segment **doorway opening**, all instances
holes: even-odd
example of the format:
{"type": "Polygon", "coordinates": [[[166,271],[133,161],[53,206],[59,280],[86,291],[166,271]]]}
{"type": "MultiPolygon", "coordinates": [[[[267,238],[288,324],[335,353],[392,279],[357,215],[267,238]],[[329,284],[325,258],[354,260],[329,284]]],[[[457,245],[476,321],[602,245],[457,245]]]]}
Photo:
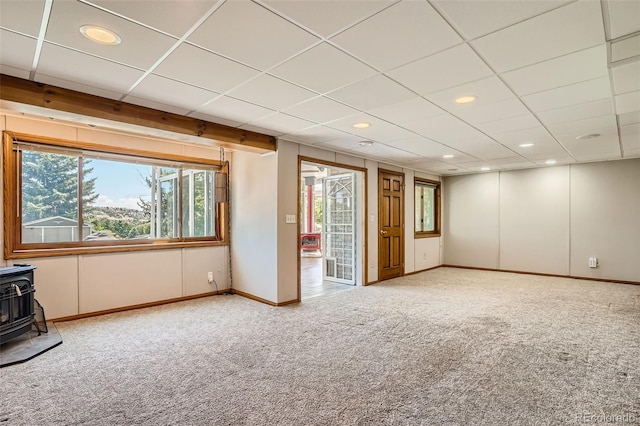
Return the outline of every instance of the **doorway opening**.
{"type": "Polygon", "coordinates": [[[366,216],[364,194],[366,171],[332,163],[326,163],[316,160],[300,159],[300,197],[299,222],[300,226],[299,251],[300,266],[299,281],[299,296],[301,300],[317,296],[348,290],[365,283],[365,220],[366,216]]]}

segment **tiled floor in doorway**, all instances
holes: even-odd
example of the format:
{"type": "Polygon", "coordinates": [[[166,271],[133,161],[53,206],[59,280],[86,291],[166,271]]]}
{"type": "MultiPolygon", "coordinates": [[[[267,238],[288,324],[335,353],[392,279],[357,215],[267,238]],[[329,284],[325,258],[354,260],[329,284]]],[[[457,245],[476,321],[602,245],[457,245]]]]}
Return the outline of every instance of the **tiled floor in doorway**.
{"type": "Polygon", "coordinates": [[[303,300],[308,298],[349,290],[355,288],[355,286],[326,281],[322,281],[322,258],[306,254],[301,257],[301,296],[303,300]]]}

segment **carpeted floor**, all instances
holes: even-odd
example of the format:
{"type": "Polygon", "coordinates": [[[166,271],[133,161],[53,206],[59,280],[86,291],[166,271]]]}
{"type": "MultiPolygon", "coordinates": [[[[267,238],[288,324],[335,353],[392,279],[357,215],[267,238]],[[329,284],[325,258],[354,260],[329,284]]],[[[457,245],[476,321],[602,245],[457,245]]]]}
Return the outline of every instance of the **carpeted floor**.
{"type": "Polygon", "coordinates": [[[0,370],[0,425],[318,425],[526,425],[603,423],[640,424],[640,286],[446,268],[442,268],[367,287],[313,298],[299,305],[275,308],[236,296],[219,296],[146,309],[57,324],[64,344],[30,361],[0,370]]]}

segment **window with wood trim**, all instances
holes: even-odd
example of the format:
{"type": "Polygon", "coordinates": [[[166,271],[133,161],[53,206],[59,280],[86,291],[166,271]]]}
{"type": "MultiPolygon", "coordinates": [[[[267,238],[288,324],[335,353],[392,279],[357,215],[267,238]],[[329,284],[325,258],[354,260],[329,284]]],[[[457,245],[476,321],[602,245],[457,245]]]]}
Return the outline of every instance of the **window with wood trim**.
{"type": "Polygon", "coordinates": [[[435,237],[440,236],[440,182],[425,179],[415,178],[414,182],[415,194],[415,238],[435,237]]]}
{"type": "Polygon", "coordinates": [[[225,244],[225,227],[227,188],[226,166],[214,161],[73,142],[32,137],[5,132],[4,143],[5,258],[33,257],[98,252],[123,251],[225,244]]]}

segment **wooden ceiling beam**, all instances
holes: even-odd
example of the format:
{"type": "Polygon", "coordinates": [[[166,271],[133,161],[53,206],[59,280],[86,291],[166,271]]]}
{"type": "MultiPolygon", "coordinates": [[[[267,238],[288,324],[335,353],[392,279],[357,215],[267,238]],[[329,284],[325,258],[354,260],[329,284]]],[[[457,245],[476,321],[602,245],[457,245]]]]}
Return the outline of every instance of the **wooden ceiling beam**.
{"type": "Polygon", "coordinates": [[[0,73],[0,99],[13,102],[60,111],[167,131],[210,139],[230,148],[243,146],[247,148],[272,151],[276,151],[276,137],[240,129],[203,120],[171,113],[84,93],[6,75],[0,73]]]}

